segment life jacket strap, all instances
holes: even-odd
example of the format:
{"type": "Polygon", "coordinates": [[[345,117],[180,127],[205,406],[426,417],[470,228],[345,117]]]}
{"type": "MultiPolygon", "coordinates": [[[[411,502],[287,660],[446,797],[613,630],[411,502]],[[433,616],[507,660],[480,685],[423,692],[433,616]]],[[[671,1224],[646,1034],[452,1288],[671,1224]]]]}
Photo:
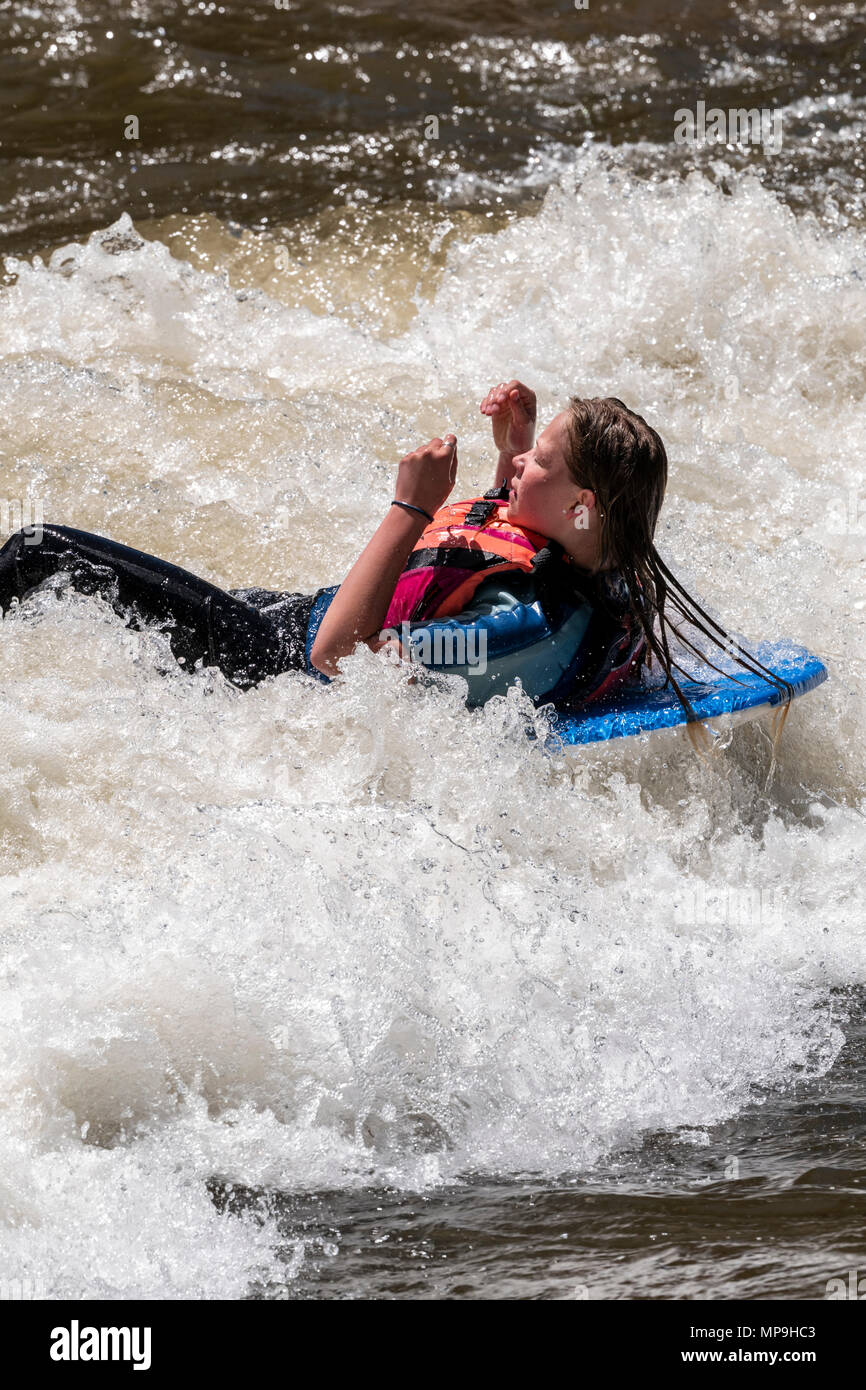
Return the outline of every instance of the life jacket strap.
{"type": "Polygon", "coordinates": [[[471,527],[483,527],[496,508],[496,502],[482,498],[475,501],[466,514],[462,524],[471,527]]]}

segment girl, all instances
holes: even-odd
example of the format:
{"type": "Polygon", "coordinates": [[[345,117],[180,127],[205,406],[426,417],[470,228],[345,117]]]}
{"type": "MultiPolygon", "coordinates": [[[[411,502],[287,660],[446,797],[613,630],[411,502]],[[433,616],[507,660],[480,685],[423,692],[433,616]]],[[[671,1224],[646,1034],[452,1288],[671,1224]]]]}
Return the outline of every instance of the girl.
{"type": "MultiPolygon", "coordinates": [[[[726,633],[690,598],[659,557],[652,540],[667,481],[667,455],[657,432],[616,398],[584,400],[575,396],[535,440],[535,394],[517,380],[493,387],[479,407],[491,420],[499,455],[494,486],[485,496],[446,506],[457,473],[457,439],[449,434],[409,453],[398,465],[394,502],[342,584],[307,595],[252,589],[224,591],[167,562],[97,536],[60,526],[45,525],[40,541],[25,529],[12,536],[0,552],[0,608],[5,612],[49,577],[63,573],[78,591],[103,594],[133,627],[152,620],[167,627],[174,655],[182,666],[215,665],[241,689],[293,668],[331,679],[359,641],[398,658],[420,659],[425,667],[466,677],[468,704],[479,704],[519,680],[533,702],[576,708],[611,691],[655,657],[691,719],[692,713],[675,675],[681,668],[670,653],[671,630],[689,651],[698,650],[668,619],[668,607],[722,651],[732,649],[726,633]]],[[[790,689],[752,657],[735,649],[735,660],[747,670],[758,670],[790,694],[790,689]]]]}

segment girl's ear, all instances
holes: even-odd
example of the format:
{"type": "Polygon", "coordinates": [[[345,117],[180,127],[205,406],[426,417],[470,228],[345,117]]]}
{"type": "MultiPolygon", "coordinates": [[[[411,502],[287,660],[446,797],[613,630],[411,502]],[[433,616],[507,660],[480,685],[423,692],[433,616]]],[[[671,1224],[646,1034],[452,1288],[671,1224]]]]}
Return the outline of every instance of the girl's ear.
{"type": "Polygon", "coordinates": [[[582,489],[573,505],[563,509],[563,514],[574,518],[574,524],[577,529],[587,529],[589,515],[592,511],[597,509],[597,500],[595,494],[589,489],[582,489]]]}
{"type": "Polygon", "coordinates": [[[589,530],[590,509],[582,503],[578,503],[572,508],[568,510],[573,519],[573,524],[576,530],[589,530]]]}

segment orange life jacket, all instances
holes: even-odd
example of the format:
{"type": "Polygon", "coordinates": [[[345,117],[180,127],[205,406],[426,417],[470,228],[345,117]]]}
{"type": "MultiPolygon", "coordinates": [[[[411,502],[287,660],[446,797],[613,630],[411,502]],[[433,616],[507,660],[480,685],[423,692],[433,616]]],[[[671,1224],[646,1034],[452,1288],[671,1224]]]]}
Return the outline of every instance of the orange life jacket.
{"type": "MultiPolygon", "coordinates": [[[[511,571],[533,572],[535,558],[549,543],[547,536],[507,519],[507,502],[500,487],[485,495],[442,506],[422,532],[397,583],[382,627],[392,629],[407,623],[451,618],[469,605],[477,587],[490,576],[511,571]]],[[[588,595],[612,583],[609,575],[587,585],[585,575],[564,551],[561,560],[575,569],[577,591],[586,590],[594,612],[574,664],[551,693],[551,699],[578,698],[583,704],[612,693],[640,667],[645,649],[644,637],[621,594],[619,617],[610,612],[610,603],[588,595]]],[[[494,646],[496,620],[486,620],[494,646]]],[[[508,634],[509,648],[513,647],[513,632],[508,634]]]]}
{"type": "Polygon", "coordinates": [[[548,544],[548,537],[506,519],[507,502],[481,496],[445,505],[439,509],[421,534],[397,583],[383,626],[389,629],[402,623],[454,616],[467,606],[478,586],[492,575],[517,570],[531,572],[533,557],[548,544]]]}

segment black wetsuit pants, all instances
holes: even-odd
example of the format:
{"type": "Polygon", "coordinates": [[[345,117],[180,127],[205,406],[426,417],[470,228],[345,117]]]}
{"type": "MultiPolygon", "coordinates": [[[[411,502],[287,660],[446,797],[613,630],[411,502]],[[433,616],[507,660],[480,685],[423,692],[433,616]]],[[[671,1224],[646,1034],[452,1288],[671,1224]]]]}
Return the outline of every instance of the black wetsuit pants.
{"type": "Polygon", "coordinates": [[[46,580],[63,573],[76,591],[103,596],[135,628],[152,621],[167,629],[174,657],[187,670],[199,663],[217,666],[231,682],[244,689],[285,671],[305,669],[304,652],[309,615],[317,594],[279,593],[258,588],[224,591],[173,564],[96,535],[55,524],[14,533],[0,551],[0,608],[5,614],[14,599],[21,600],[46,580]]]}

